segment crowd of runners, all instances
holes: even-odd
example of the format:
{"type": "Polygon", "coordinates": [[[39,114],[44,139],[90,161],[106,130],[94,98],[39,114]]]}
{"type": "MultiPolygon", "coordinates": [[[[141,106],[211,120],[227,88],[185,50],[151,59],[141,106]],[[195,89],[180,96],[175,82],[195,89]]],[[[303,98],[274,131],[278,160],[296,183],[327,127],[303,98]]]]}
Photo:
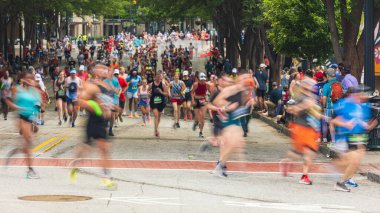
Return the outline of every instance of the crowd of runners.
{"type": "Polygon", "coordinates": [[[322,142],[331,141],[332,147],[339,155],[331,168],[343,173],[341,178],[335,185],[335,190],[350,191],[347,186],[359,186],[352,179],[364,155],[369,131],[377,125],[377,119],[373,119],[368,101],[367,90],[364,86],[360,86],[351,74],[349,65],[331,65],[331,68],[317,67],[313,70],[305,70],[293,68],[284,71],[281,82],[272,82],[271,92],[268,93],[269,85],[268,65],[262,63],[256,71],[234,67],[229,61],[221,56],[217,48],[212,48],[207,55],[209,59],[204,70],[193,70],[193,59],[198,56],[196,47],[191,43],[187,46],[177,45],[177,39],[187,39],[191,41],[198,39],[207,39],[208,33],[184,34],[174,33],[153,35],[145,33],[140,37],[127,33],[121,33],[103,40],[99,43],[89,41],[83,35],[75,44],[79,53],[75,60],[72,56],[74,46],[68,38],[49,44],[47,49],[54,49],[36,60],[36,65],[32,66],[29,58],[26,68],[19,71],[13,80],[8,70],[3,70],[1,81],[2,106],[4,119],[7,120],[9,110],[16,110],[18,114],[20,133],[24,140],[23,146],[9,151],[8,159],[18,152],[24,152],[28,166],[27,178],[39,178],[38,174],[33,170],[30,149],[34,133],[45,124],[44,114],[49,104],[54,102],[54,107],[57,112],[57,122],[59,126],[66,124],[75,129],[78,116],[88,116],[86,131],[87,138],[77,150],[75,156],[77,160],[71,162],[70,179],[75,182],[78,172],[77,163],[95,142],[101,154],[103,171],[103,185],[111,189],[117,188],[110,171],[110,145],[108,136],[115,136],[113,129],[120,122],[128,122],[125,117],[140,119],[143,127],[147,129],[152,121],[154,127],[151,134],[158,138],[161,136],[159,126],[164,110],[173,110],[173,129],[181,128],[181,120],[193,122],[192,129],[200,138],[204,138],[205,125],[212,125],[211,137],[201,144],[201,152],[215,146],[220,149],[220,156],[217,160],[214,174],[221,177],[227,177],[227,164],[233,154],[243,155],[248,130],[248,124],[253,110],[258,108],[265,117],[269,112],[267,97],[275,106],[275,114],[280,122],[285,119],[292,130],[293,145],[286,158],[281,161],[280,165],[283,175],[287,174],[294,160],[302,159],[304,163],[303,172],[300,183],[310,185],[309,170],[322,142]],[[48,91],[45,85],[47,79],[51,79],[52,91],[48,91]],[[157,69],[160,61],[163,69],[157,69]],[[173,108],[165,109],[170,104],[173,108]]]}

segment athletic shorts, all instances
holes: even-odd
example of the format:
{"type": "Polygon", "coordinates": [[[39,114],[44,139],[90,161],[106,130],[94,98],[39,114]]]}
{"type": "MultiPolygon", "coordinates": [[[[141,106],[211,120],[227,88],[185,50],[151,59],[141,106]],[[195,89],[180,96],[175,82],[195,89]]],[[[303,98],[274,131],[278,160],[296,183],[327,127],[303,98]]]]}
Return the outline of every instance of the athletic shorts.
{"type": "Polygon", "coordinates": [[[127,92],[127,95],[128,99],[136,98],[137,100],[138,97],[137,92],[138,94],[137,90],[136,92],[127,92]]]}
{"type": "Polygon", "coordinates": [[[152,103],[152,102],[151,100],[150,105],[152,110],[157,109],[161,114],[162,112],[166,106],[166,104],[165,103],[157,104],[152,103]]]}
{"type": "Polygon", "coordinates": [[[170,99],[171,103],[177,103],[177,105],[182,105],[183,101],[183,99],[180,99],[172,98],[170,99]]]}
{"type": "Polygon", "coordinates": [[[125,102],[127,101],[123,101],[119,100],[119,107],[123,110],[125,106],[125,102]]]}
{"type": "Polygon", "coordinates": [[[31,123],[33,123],[33,119],[31,117],[27,117],[22,115],[19,115],[19,118],[24,121],[31,123]]]}
{"type": "Polygon", "coordinates": [[[185,93],[185,97],[184,102],[188,102],[189,100],[191,103],[192,98],[191,93],[185,93]]]}
{"type": "Polygon", "coordinates": [[[78,104],[76,99],[72,99],[68,97],[66,97],[66,99],[67,105],[71,105],[76,106],[78,104]]]}
{"type": "Polygon", "coordinates": [[[108,121],[101,116],[97,116],[92,114],[90,114],[87,125],[86,131],[87,135],[87,139],[85,142],[85,144],[92,145],[93,140],[103,139],[107,139],[107,129],[106,131],[108,121]]]}
{"type": "Polygon", "coordinates": [[[142,99],[140,98],[138,105],[139,106],[149,107],[150,105],[150,101],[147,102],[146,99],[142,99]]]}
{"type": "Polygon", "coordinates": [[[307,148],[312,150],[316,152],[319,150],[319,142],[318,144],[317,140],[319,137],[319,133],[317,132],[312,128],[293,123],[290,123],[289,126],[292,131],[291,132],[291,137],[293,140],[293,151],[297,153],[303,154],[307,148]]]}
{"type": "Polygon", "coordinates": [[[257,97],[260,97],[265,98],[266,92],[266,90],[257,89],[256,94],[257,97]]]}
{"type": "Polygon", "coordinates": [[[66,102],[67,99],[66,96],[58,96],[58,93],[56,93],[55,98],[56,100],[60,99],[64,102],[66,102]]]}
{"type": "Polygon", "coordinates": [[[207,103],[205,99],[195,99],[195,102],[194,109],[199,109],[205,106],[207,103]]]}

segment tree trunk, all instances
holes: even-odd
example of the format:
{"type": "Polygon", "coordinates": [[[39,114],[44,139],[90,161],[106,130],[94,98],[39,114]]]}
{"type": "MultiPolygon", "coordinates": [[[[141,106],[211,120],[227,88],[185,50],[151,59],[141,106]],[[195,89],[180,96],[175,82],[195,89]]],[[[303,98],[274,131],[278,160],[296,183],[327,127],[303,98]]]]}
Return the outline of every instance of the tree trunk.
{"type": "Polygon", "coordinates": [[[342,62],[343,60],[342,53],[339,44],[339,39],[338,30],[336,24],[335,11],[334,0],[323,0],[327,10],[328,21],[329,25],[333,50],[335,57],[338,62],[342,62]]]}

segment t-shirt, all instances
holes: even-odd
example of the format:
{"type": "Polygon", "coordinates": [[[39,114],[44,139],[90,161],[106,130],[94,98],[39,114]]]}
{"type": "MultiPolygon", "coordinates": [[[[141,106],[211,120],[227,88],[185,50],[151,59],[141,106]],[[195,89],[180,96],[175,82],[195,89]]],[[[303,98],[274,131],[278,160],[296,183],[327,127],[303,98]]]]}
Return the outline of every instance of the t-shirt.
{"type": "Polygon", "coordinates": [[[353,121],[355,127],[351,130],[340,126],[336,126],[335,131],[336,129],[336,141],[342,140],[347,141],[348,134],[362,134],[367,132],[366,127],[365,129],[364,123],[369,121],[372,117],[371,110],[369,103],[359,103],[355,102],[352,98],[348,97],[349,98],[345,98],[338,100],[334,106],[334,115],[342,118],[344,122],[348,122],[353,121]]]}
{"type": "Polygon", "coordinates": [[[137,92],[139,83],[141,83],[142,80],[140,76],[138,74],[136,77],[128,76],[126,80],[129,84],[127,92],[129,92],[133,93],[137,92]]]}
{"type": "MultiPolygon", "coordinates": [[[[122,90],[123,90],[128,87],[128,83],[127,82],[124,78],[120,77],[119,76],[118,81],[120,86],[122,90]]],[[[119,101],[124,101],[126,100],[125,93],[122,92],[119,97],[119,101]]]]}
{"type": "Polygon", "coordinates": [[[277,88],[273,90],[270,94],[270,98],[271,102],[272,102],[277,105],[279,100],[283,99],[282,98],[282,90],[281,88],[277,88]]]}
{"type": "MultiPolygon", "coordinates": [[[[105,82],[114,88],[118,89],[120,90],[121,88],[119,83],[118,78],[114,77],[112,77],[112,80],[108,78],[107,78],[103,81],[105,82]]],[[[113,103],[116,105],[120,104],[119,103],[119,99],[118,94],[117,94],[113,92],[113,103]]]]}
{"type": "Polygon", "coordinates": [[[266,85],[268,78],[268,76],[267,72],[260,70],[259,70],[255,72],[255,76],[259,84],[259,89],[262,90],[266,90],[266,85]]]}
{"type": "Polygon", "coordinates": [[[78,77],[83,81],[87,81],[88,79],[88,73],[86,72],[81,72],[83,73],[79,72],[77,73],[77,77],[78,77]]]}
{"type": "Polygon", "coordinates": [[[78,89],[80,82],[80,78],[76,77],[73,80],[71,77],[67,77],[69,78],[66,78],[66,82],[67,86],[66,93],[67,97],[71,99],[76,99],[78,96],[78,89]]]}

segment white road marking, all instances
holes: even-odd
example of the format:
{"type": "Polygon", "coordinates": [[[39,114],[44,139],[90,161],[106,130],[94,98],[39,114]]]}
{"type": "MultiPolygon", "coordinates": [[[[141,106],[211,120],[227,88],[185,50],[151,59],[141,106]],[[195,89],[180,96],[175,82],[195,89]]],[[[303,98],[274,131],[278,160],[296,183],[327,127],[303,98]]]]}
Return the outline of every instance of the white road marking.
{"type": "Polygon", "coordinates": [[[333,205],[323,204],[308,204],[286,203],[275,203],[267,202],[269,203],[264,202],[260,203],[259,202],[255,203],[251,202],[242,202],[228,201],[224,201],[224,202],[227,206],[248,207],[264,208],[275,209],[283,210],[296,211],[311,212],[332,213],[332,212],[337,213],[360,213],[360,211],[355,210],[354,207],[348,206],[333,205]]]}
{"type": "Polygon", "coordinates": [[[95,199],[105,200],[122,202],[138,204],[143,205],[164,205],[175,206],[179,206],[183,205],[183,204],[174,201],[179,199],[178,198],[174,198],[162,197],[158,198],[150,197],[113,197],[111,198],[97,198],[95,199]],[[175,200],[173,201],[169,201],[171,200],[175,200]]]}

